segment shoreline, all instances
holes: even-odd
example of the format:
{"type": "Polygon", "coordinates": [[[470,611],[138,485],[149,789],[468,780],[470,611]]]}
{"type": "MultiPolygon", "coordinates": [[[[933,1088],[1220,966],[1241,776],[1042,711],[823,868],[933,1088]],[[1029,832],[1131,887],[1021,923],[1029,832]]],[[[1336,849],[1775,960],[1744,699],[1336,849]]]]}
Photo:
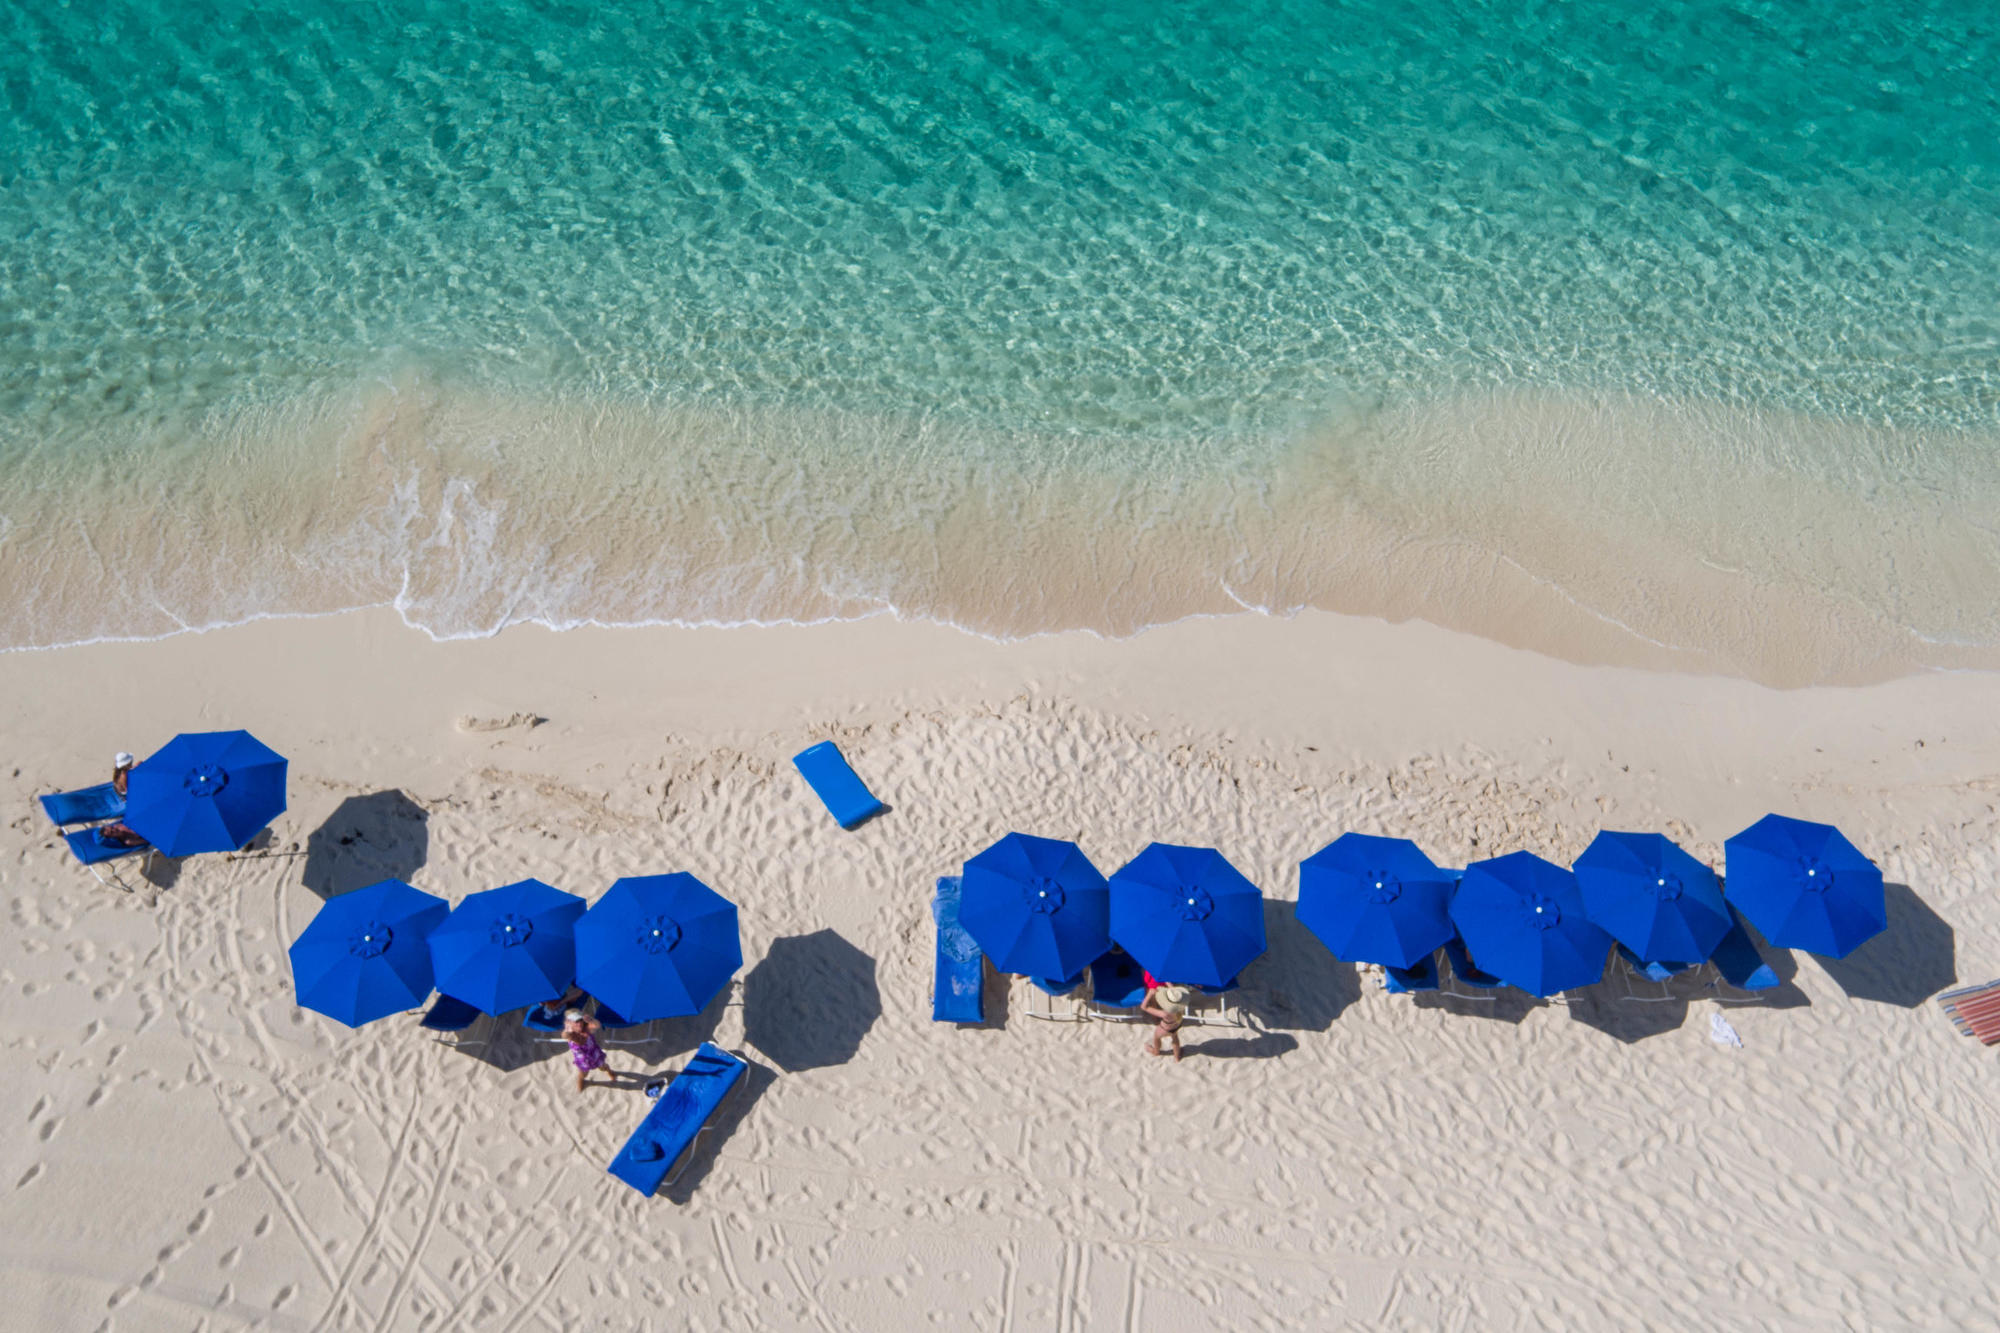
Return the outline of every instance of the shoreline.
{"type": "Polygon", "coordinates": [[[890,616],[1007,641],[1080,631],[1121,639],[1200,617],[1314,612],[1430,623],[1582,663],[1680,669],[1788,686],[1865,683],[1932,668],[2000,669],[2000,623],[1987,589],[2000,579],[2000,549],[1978,515],[1981,496],[2000,493],[2000,450],[1978,437],[1620,395],[1489,394],[1353,408],[1272,439],[1215,445],[1003,434],[933,420],[484,398],[415,376],[317,400],[205,418],[201,430],[152,452],[129,443],[81,479],[52,455],[20,464],[0,519],[0,579],[25,591],[0,619],[0,639],[22,648],[156,637],[278,616],[318,616],[384,606],[441,640],[490,635],[515,625],[649,627],[809,625],[890,616]]]}

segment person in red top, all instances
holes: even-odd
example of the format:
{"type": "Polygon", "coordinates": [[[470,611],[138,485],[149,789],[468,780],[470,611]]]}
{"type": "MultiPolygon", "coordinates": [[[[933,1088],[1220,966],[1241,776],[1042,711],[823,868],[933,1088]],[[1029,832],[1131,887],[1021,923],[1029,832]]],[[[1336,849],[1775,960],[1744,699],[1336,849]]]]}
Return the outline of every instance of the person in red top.
{"type": "Polygon", "coordinates": [[[1158,1023],[1145,1047],[1148,1053],[1157,1056],[1164,1054],[1162,1041],[1171,1041],[1174,1060],[1181,1061],[1183,1053],[1179,1030],[1184,1020],[1189,993],[1186,987],[1162,983],[1149,972],[1143,972],[1143,979],[1147,988],[1147,994],[1140,1007],[1141,1011],[1157,1019],[1158,1023]]]}

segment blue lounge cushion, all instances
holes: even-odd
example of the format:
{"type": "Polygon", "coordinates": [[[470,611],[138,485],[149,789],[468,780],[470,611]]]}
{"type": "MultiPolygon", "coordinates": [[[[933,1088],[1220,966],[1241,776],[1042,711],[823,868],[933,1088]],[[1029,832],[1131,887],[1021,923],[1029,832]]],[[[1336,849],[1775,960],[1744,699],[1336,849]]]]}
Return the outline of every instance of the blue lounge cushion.
{"type": "Polygon", "coordinates": [[[705,1041],[671,1082],[606,1169],[643,1195],[654,1195],[674,1163],[687,1151],[713,1112],[748,1069],[742,1060],[705,1041]]]}
{"type": "Polygon", "coordinates": [[[1144,1001],[1147,991],[1143,970],[1124,950],[1114,948],[1092,963],[1090,970],[1093,1003],[1110,1008],[1136,1008],[1144,1001]]]}
{"type": "Polygon", "coordinates": [[[1494,988],[1505,984],[1497,977],[1479,970],[1472,962],[1463,938],[1455,938],[1445,945],[1445,951],[1455,977],[1471,986],[1484,989],[1494,988]]]}
{"type": "Polygon", "coordinates": [[[625,1017],[607,1005],[601,1000],[597,1000],[594,1016],[605,1029],[612,1030],[643,1026],[643,1022],[636,1022],[625,1017]]]}
{"type": "Polygon", "coordinates": [[[46,814],[56,826],[116,819],[125,814],[126,802],[110,782],[73,791],[40,795],[39,800],[46,814]]]}
{"type": "Polygon", "coordinates": [[[1634,973],[1649,981],[1665,982],[1686,969],[1686,964],[1662,962],[1647,962],[1641,959],[1630,949],[1621,943],[1617,947],[1617,951],[1634,973]]]}
{"type": "Polygon", "coordinates": [[[1710,957],[1721,978],[1730,985],[1740,990],[1755,991],[1777,988],[1781,983],[1775,971],[1765,962],[1748,933],[1742,917],[1732,904],[1730,910],[1732,927],[1710,957]]]}
{"type": "Polygon", "coordinates": [[[854,772],[833,742],[825,741],[810,747],[794,757],[794,765],[840,825],[850,829],[887,808],[885,804],[876,798],[854,772]]]}
{"type": "Polygon", "coordinates": [[[1061,997],[1071,994],[1079,987],[1085,974],[1081,972],[1071,978],[1044,978],[1034,977],[1028,978],[1033,985],[1053,997],[1061,997]]]}
{"type": "Polygon", "coordinates": [[[931,907],[936,929],[933,1020],[957,1023],[979,1023],[984,1021],[983,1002],[984,975],[983,954],[958,919],[962,880],[957,875],[939,878],[931,907]]]}
{"type": "Polygon", "coordinates": [[[135,846],[127,845],[102,838],[94,827],[63,834],[64,840],[77,860],[85,866],[91,866],[124,856],[148,851],[148,845],[144,843],[135,846]]]}
{"type": "Polygon", "coordinates": [[[443,1032],[458,1032],[470,1027],[482,1012],[476,1006],[441,992],[420,1021],[419,1027],[429,1030],[443,1032]]]}
{"type": "Polygon", "coordinates": [[[1385,966],[1385,989],[1393,994],[1437,991],[1440,985],[1439,970],[1433,953],[1409,969],[1385,966]]]}

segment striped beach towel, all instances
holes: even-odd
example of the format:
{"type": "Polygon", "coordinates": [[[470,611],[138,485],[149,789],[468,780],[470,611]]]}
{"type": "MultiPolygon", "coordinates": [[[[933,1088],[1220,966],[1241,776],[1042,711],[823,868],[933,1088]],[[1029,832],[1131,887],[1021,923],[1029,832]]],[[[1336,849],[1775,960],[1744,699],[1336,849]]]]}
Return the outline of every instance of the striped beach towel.
{"type": "Polygon", "coordinates": [[[2000,1044],[2000,979],[1987,983],[1946,992],[1938,997],[1941,1006],[1961,1032],[1989,1046],[2000,1044]]]}

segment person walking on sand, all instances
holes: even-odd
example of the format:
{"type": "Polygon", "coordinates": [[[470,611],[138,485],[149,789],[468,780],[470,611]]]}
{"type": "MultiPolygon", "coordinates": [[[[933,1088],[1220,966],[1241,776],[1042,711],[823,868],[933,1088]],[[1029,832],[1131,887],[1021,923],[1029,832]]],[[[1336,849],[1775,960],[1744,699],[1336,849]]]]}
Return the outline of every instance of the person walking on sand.
{"type": "Polygon", "coordinates": [[[596,1038],[596,1033],[601,1030],[601,1024],[580,1009],[570,1008],[564,1015],[563,1037],[568,1042],[573,1064],[576,1071],[576,1089],[583,1092],[590,1073],[601,1069],[605,1072],[607,1085],[616,1084],[616,1072],[608,1067],[606,1055],[596,1038]]]}
{"type": "Polygon", "coordinates": [[[1147,980],[1151,984],[1140,1010],[1159,1021],[1145,1048],[1150,1055],[1163,1055],[1162,1040],[1171,1040],[1173,1057],[1178,1063],[1182,1058],[1182,1045],[1179,1030],[1183,1023],[1189,996],[1187,988],[1175,985],[1158,984],[1148,975],[1147,980]]]}

